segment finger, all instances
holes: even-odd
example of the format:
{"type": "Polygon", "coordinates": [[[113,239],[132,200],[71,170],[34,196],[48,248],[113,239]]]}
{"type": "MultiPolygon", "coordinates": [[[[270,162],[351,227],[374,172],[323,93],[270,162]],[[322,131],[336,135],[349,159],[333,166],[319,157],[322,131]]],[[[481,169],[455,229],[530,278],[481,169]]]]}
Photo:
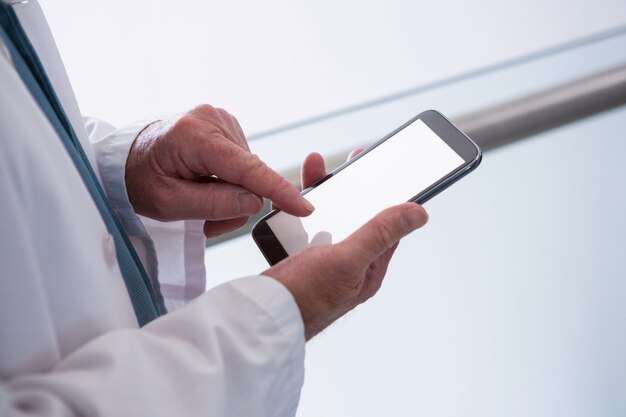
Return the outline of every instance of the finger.
{"type": "MultiPolygon", "coordinates": [[[[321,179],[326,176],[326,172],[325,163],[323,158],[320,154],[316,153],[310,153],[305,159],[302,166],[301,175],[301,180],[302,188],[304,189],[308,188],[321,179]]],[[[272,209],[278,208],[272,203],[272,209]]]]}
{"type": "Polygon", "coordinates": [[[349,154],[346,161],[348,161],[352,159],[361,153],[364,149],[365,148],[356,148],[349,154]]]}
{"type": "Polygon", "coordinates": [[[302,188],[304,189],[308,188],[315,183],[327,175],[326,171],[325,164],[323,157],[318,153],[310,153],[305,159],[302,166],[301,175],[302,188]]]}
{"type": "Polygon", "coordinates": [[[219,221],[206,221],[204,225],[204,233],[207,238],[212,238],[220,236],[238,229],[245,225],[249,218],[247,217],[240,217],[242,218],[231,219],[219,221]]]}
{"type": "Polygon", "coordinates": [[[242,187],[223,182],[208,182],[202,183],[191,181],[177,181],[175,186],[167,196],[167,200],[160,202],[160,211],[168,214],[169,220],[202,219],[215,221],[233,219],[250,216],[260,211],[264,205],[261,198],[242,187]]]}
{"type": "Polygon", "coordinates": [[[196,137],[197,145],[187,147],[185,160],[191,170],[208,175],[212,174],[224,181],[241,186],[253,193],[269,199],[282,209],[291,214],[298,216],[306,216],[313,212],[314,208],[300,193],[296,187],[269,167],[255,155],[226,140],[217,140],[207,141],[200,137],[196,137]]]}
{"type": "MultiPolygon", "coordinates": [[[[315,183],[326,176],[327,174],[323,157],[318,153],[310,153],[305,159],[302,166],[301,179],[302,188],[305,189],[310,187],[315,183]]],[[[364,150],[363,148],[357,148],[348,154],[347,160],[352,159],[364,150]]],[[[274,205],[272,205],[272,209],[275,209],[274,205]]]]}
{"type": "Polygon", "coordinates": [[[420,205],[413,203],[406,203],[389,208],[383,211],[343,241],[341,244],[353,251],[356,260],[360,261],[362,266],[368,266],[380,257],[385,252],[396,244],[400,239],[423,225],[427,222],[428,217],[425,211],[420,205]]]}

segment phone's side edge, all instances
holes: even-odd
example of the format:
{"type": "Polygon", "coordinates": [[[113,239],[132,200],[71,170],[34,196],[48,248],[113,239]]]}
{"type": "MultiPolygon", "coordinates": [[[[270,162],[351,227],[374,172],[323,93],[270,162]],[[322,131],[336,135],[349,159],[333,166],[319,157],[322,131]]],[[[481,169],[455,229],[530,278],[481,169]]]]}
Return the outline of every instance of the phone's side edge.
{"type": "Polygon", "coordinates": [[[477,152],[476,156],[473,160],[459,168],[458,170],[430,189],[420,195],[417,196],[410,200],[411,201],[422,205],[440,193],[477,168],[482,161],[482,152],[478,146],[472,141],[476,146],[477,152]]]}

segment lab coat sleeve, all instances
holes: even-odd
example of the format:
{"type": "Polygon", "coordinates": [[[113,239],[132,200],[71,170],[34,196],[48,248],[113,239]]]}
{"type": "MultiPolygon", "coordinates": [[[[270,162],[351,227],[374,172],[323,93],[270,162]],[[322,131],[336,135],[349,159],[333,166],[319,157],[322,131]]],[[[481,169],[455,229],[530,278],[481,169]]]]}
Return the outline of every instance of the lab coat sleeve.
{"type": "Polygon", "coordinates": [[[129,152],[136,137],[151,121],[145,121],[134,123],[120,129],[115,128],[106,122],[91,118],[85,118],[85,127],[93,148],[103,186],[108,198],[121,220],[155,287],[160,289],[167,311],[173,311],[204,292],[206,287],[206,278],[204,262],[204,253],[205,237],[203,233],[203,220],[191,220],[168,222],[161,222],[137,215],[129,201],[125,181],[125,167],[129,152]]]}
{"type": "Polygon", "coordinates": [[[272,278],[254,275],[216,287],[177,311],[164,316],[140,329],[127,329],[105,333],[70,354],[45,374],[21,375],[0,384],[0,417],[17,416],[187,416],[238,416],[294,416],[304,376],[304,329],[298,308],[288,290],[272,278]]]}

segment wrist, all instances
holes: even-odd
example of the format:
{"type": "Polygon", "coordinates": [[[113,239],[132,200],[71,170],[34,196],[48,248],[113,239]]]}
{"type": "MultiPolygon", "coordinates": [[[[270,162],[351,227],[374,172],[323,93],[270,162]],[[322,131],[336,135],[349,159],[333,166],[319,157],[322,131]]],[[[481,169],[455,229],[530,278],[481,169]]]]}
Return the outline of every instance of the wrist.
{"type": "Polygon", "coordinates": [[[262,274],[278,281],[292,294],[300,313],[304,326],[305,340],[308,341],[327,327],[342,315],[336,313],[334,308],[319,294],[319,289],[316,285],[301,277],[285,276],[277,271],[272,271],[273,268],[264,272],[262,274]]]}
{"type": "Polygon", "coordinates": [[[129,200],[134,209],[137,214],[147,215],[145,207],[153,203],[150,199],[143,196],[141,191],[147,188],[145,167],[152,141],[153,143],[155,139],[155,131],[158,131],[161,120],[155,120],[145,125],[136,135],[130,147],[124,171],[124,178],[129,200]]]}

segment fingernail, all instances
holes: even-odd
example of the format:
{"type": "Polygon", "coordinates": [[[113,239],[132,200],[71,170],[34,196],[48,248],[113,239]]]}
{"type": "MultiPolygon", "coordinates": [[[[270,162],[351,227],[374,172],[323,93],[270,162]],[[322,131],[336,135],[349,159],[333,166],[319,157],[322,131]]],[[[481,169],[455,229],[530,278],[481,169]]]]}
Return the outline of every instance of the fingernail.
{"type": "Polygon", "coordinates": [[[402,218],[406,229],[410,232],[415,230],[425,224],[428,218],[426,212],[422,209],[416,207],[409,210],[405,211],[402,218]]]}
{"type": "Polygon", "coordinates": [[[310,213],[312,213],[315,209],[315,207],[305,198],[303,198],[303,205],[306,210],[310,213]]]}
{"type": "Polygon", "coordinates": [[[239,193],[238,198],[240,206],[239,208],[240,214],[254,214],[261,210],[263,203],[262,199],[258,196],[253,193],[239,193]]]}

